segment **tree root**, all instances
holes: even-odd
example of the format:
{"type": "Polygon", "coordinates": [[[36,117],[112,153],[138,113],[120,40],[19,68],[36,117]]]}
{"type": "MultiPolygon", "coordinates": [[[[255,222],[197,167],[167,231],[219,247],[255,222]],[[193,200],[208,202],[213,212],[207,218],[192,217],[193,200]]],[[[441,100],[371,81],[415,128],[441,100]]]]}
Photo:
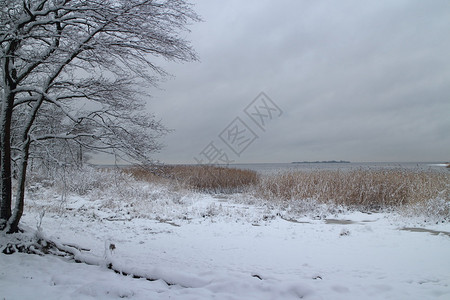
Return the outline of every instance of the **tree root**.
{"type": "MultiPolygon", "coordinates": [[[[48,239],[44,237],[39,232],[34,236],[17,236],[14,240],[9,242],[4,245],[0,245],[0,253],[7,255],[9,255],[17,252],[42,256],[49,255],[57,256],[69,261],[102,267],[104,267],[118,274],[136,279],[144,279],[148,281],[161,281],[170,286],[179,286],[185,288],[190,288],[190,287],[179,283],[173,282],[160,278],[151,277],[142,273],[138,275],[134,272],[127,271],[113,264],[110,254],[115,249],[115,245],[110,243],[106,243],[105,248],[105,257],[101,258],[91,254],[86,256],[86,252],[90,252],[90,249],[83,248],[79,246],[70,244],[62,244],[48,239]]],[[[264,280],[259,274],[252,274],[251,276],[260,280],[264,280]]]]}
{"type": "MultiPolygon", "coordinates": [[[[84,251],[90,251],[90,249],[82,248],[81,247],[69,244],[62,244],[40,237],[36,239],[37,240],[24,242],[18,241],[15,243],[10,242],[3,246],[0,244],[0,249],[1,253],[8,255],[16,253],[21,253],[32,254],[41,256],[48,255],[54,255],[78,263],[83,263],[88,265],[105,266],[105,261],[102,261],[94,259],[86,259],[87,257],[81,253],[84,251]]],[[[149,276],[135,274],[121,270],[115,267],[112,262],[107,262],[106,267],[114,272],[118,274],[136,279],[144,279],[150,281],[156,281],[161,280],[169,286],[177,285],[183,287],[182,285],[167,281],[163,279],[148,277],[149,276]]]]}

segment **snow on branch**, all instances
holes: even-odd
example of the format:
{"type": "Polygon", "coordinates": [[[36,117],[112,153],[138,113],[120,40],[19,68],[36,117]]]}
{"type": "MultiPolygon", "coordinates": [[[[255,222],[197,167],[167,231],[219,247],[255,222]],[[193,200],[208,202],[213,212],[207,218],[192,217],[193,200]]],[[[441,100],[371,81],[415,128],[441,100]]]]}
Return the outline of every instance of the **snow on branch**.
{"type": "Polygon", "coordinates": [[[200,21],[187,1],[122,0],[12,0],[0,2],[0,91],[0,125],[2,134],[0,144],[0,166],[2,190],[2,198],[0,214],[0,229],[11,216],[11,160],[18,169],[21,183],[14,220],[7,221],[11,229],[17,230],[17,219],[23,206],[23,186],[29,157],[62,156],[64,152],[55,149],[70,149],[74,146],[80,154],[84,151],[102,151],[116,154],[128,159],[144,163],[151,160],[151,154],[162,148],[157,139],[169,131],[150,114],[145,112],[144,94],[138,92],[138,84],[155,84],[160,77],[167,75],[151,58],[156,56],[175,61],[190,61],[198,59],[189,42],[184,39],[180,33],[186,31],[190,22],[200,21]],[[47,155],[40,155],[41,150],[47,155]]]}

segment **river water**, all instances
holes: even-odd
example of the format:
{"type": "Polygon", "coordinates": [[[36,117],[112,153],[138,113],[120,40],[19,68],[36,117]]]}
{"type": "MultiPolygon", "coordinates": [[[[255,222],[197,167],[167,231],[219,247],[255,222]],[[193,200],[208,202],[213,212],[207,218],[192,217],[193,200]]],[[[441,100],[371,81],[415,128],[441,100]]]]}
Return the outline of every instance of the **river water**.
{"type": "Polygon", "coordinates": [[[263,163],[241,164],[230,164],[229,167],[243,169],[247,169],[257,171],[258,173],[267,174],[288,171],[305,171],[328,170],[339,170],[343,171],[356,170],[378,170],[382,169],[397,170],[427,171],[434,172],[450,172],[450,169],[445,167],[442,163],[430,162],[360,162],[356,163],[263,163]]]}

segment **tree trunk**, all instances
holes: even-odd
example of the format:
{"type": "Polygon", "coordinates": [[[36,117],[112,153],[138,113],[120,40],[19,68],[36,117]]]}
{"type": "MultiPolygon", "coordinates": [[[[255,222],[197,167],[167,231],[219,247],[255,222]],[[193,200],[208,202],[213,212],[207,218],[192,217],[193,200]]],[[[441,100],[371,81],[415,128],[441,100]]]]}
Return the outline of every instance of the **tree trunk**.
{"type": "Polygon", "coordinates": [[[11,159],[10,136],[10,131],[12,108],[12,104],[10,109],[7,104],[8,103],[3,102],[2,107],[2,112],[0,126],[1,127],[0,142],[1,149],[0,150],[0,169],[1,191],[0,218],[0,229],[2,229],[11,215],[11,191],[12,187],[11,178],[11,159]]]}
{"type": "Polygon", "coordinates": [[[22,146],[20,163],[18,175],[18,184],[14,211],[8,222],[7,229],[7,233],[13,233],[18,231],[18,225],[23,213],[24,206],[25,184],[28,162],[30,144],[30,140],[28,138],[22,146]]]}
{"type": "Polygon", "coordinates": [[[0,214],[0,230],[4,229],[8,220],[11,216],[11,209],[12,187],[11,176],[12,178],[11,169],[11,125],[14,100],[15,96],[12,91],[16,88],[16,83],[13,77],[15,76],[15,72],[10,72],[11,68],[14,71],[14,68],[9,65],[13,65],[11,59],[6,57],[3,62],[2,69],[4,82],[3,93],[1,101],[0,130],[0,175],[1,191],[0,214]]]}

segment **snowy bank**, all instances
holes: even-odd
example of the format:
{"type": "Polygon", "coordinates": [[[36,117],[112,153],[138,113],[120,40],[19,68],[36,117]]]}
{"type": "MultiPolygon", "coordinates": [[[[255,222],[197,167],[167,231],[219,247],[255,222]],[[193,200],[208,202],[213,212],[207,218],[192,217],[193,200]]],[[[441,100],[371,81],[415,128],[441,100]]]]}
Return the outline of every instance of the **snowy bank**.
{"type": "MultiPolygon", "coordinates": [[[[310,214],[278,205],[272,206],[244,194],[228,195],[210,195],[178,190],[162,185],[124,180],[120,186],[102,189],[88,189],[82,196],[69,193],[62,196],[52,188],[38,187],[28,194],[27,209],[22,224],[32,234],[33,228],[42,230],[41,234],[56,243],[79,249],[78,259],[92,264],[76,263],[71,259],[48,255],[42,256],[17,253],[10,255],[0,254],[0,285],[1,297],[7,299],[170,299],[426,299],[448,299],[450,295],[450,262],[448,255],[450,248],[450,224],[446,222],[431,222],[419,216],[409,216],[393,212],[365,213],[317,206],[310,214]],[[113,272],[108,266],[127,274],[126,276],[113,272]],[[131,187],[128,191],[123,185],[131,187]]],[[[2,235],[0,245],[15,237],[2,235]]]]}

